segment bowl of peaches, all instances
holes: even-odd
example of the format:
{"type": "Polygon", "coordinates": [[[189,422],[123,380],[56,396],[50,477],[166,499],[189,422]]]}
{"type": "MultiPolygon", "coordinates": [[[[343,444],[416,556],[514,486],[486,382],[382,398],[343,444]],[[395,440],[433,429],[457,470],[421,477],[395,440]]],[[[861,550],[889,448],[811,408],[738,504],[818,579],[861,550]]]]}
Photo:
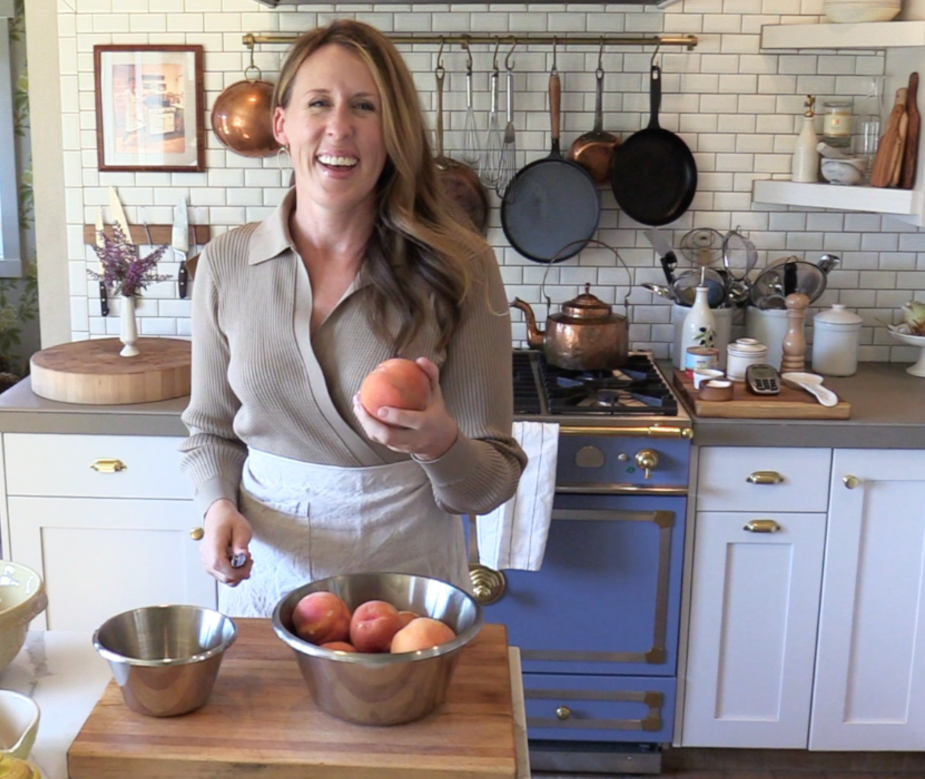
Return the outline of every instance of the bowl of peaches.
{"type": "Polygon", "coordinates": [[[475,599],[463,590],[438,579],[402,573],[370,573],[335,576],[303,585],[284,596],[273,611],[272,622],[276,635],[294,651],[299,668],[317,708],[339,719],[363,725],[393,725],[414,721],[432,712],[443,702],[462,649],[475,638],[482,626],[482,609],[475,599]]]}

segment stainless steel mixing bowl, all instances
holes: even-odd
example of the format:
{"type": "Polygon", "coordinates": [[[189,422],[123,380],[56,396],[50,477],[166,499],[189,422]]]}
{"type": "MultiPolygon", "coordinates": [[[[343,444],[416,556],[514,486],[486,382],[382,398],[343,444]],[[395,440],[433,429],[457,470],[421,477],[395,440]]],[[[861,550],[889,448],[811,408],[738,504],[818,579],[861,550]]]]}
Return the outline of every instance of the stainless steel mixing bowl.
{"type": "Polygon", "coordinates": [[[392,725],[413,721],[430,713],[443,701],[462,649],[478,634],[482,624],[482,608],[468,593],[448,583],[428,577],[396,573],[338,575],[301,586],[282,598],[274,610],[272,621],[276,634],[294,650],[301,673],[317,706],[328,714],[353,723],[371,725],[392,725]],[[336,652],[304,641],[295,634],[292,621],[293,610],[302,597],[316,591],[332,592],[344,600],[351,611],[367,600],[384,600],[397,608],[444,621],[457,632],[456,638],[433,648],[400,654],[376,654],[336,652]]]}
{"type": "Polygon", "coordinates": [[[108,662],[128,707],[141,714],[158,717],[177,716],[194,710],[205,704],[211,692],[225,652],[234,642],[237,631],[232,619],[216,611],[191,605],[164,605],[134,609],[110,618],[93,635],[93,646],[108,662]]]}

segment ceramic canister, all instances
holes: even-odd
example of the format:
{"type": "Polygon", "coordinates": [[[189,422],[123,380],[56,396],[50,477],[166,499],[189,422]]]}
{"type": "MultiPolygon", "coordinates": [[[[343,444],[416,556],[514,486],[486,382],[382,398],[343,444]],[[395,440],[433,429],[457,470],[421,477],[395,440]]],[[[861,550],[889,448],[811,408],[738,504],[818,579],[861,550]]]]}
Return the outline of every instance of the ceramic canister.
{"type": "MultiPolygon", "coordinates": [[[[726,357],[726,348],[731,339],[732,323],[732,318],[735,311],[733,307],[712,309],[715,321],[716,330],[714,340],[714,348],[719,349],[719,369],[725,369],[726,357]]],[[[675,329],[674,334],[673,363],[674,367],[680,370],[684,370],[684,354],[682,350],[682,325],[690,308],[676,303],[672,305],[672,320],[675,329]]]]}
{"type": "Polygon", "coordinates": [[[782,345],[788,331],[787,309],[769,309],[763,310],[749,305],[746,310],[746,334],[767,346],[767,354],[766,363],[780,371],[783,353],[782,345]]]}
{"type": "Polygon", "coordinates": [[[766,346],[751,338],[738,339],[735,343],[729,344],[727,348],[727,360],[726,375],[728,379],[737,382],[745,381],[745,376],[748,365],[766,363],[768,350],[766,346]]]}
{"type": "Polygon", "coordinates": [[[854,312],[848,311],[844,304],[833,304],[831,308],[820,312],[813,319],[812,367],[814,372],[825,375],[836,376],[850,376],[857,372],[858,355],[862,318],[854,312]]]}

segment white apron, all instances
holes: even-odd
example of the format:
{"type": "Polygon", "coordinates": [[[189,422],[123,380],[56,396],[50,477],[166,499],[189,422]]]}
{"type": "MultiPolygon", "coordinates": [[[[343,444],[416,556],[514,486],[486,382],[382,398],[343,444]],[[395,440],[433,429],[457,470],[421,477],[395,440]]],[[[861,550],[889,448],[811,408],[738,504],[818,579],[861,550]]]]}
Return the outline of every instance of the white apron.
{"type": "Polygon", "coordinates": [[[304,583],[339,574],[361,572],[400,572],[432,576],[471,592],[462,518],[445,512],[436,505],[429,480],[420,465],[412,460],[393,464],[358,467],[344,467],[313,464],[249,449],[240,490],[240,510],[253,526],[253,538],[249,547],[253,561],[251,577],[236,587],[219,586],[219,611],[233,617],[269,617],[281,597],[304,583]]]}

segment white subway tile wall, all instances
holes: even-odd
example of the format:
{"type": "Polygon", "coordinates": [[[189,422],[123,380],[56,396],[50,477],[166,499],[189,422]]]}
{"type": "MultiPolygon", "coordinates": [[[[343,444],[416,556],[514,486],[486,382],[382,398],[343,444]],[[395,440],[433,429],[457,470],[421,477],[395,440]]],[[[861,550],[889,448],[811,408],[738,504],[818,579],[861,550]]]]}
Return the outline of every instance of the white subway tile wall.
{"type": "MultiPolygon", "coordinates": [[[[266,216],[281,199],[290,174],[274,158],[248,159],[225,149],[210,129],[210,109],[223,88],[242,79],[250,57],[241,37],[248,32],[301,31],[343,16],[363,20],[389,32],[463,33],[562,33],[556,63],[562,79],[562,148],[592,127],[598,47],[567,44],[568,34],[696,34],[700,41],[693,51],[663,46],[657,55],[664,72],[661,126],[679,133],[694,153],[699,172],[698,191],[690,211],[662,230],[676,248],[691,228],[742,229],[759,249],[758,269],[789,254],[815,262],[825,251],[839,255],[843,264],[829,275],[828,289],[808,313],[840,301],[863,316],[861,361],[913,361],[918,350],[894,345],[881,322],[897,320],[896,308],[909,299],[925,300],[925,232],[887,216],[752,204],[752,180],[787,175],[805,94],[863,99],[871,77],[884,74],[883,51],[761,52],[760,31],[763,24],[820,22],[824,0],[683,0],[661,11],[654,6],[589,4],[353,4],[283,5],[271,10],[253,0],[72,0],[58,3],[71,321],[74,340],[118,334],[117,316],[102,317],[95,283],[87,281],[86,270],[96,268],[96,257],[83,241],[82,225],[93,223],[99,205],[109,221],[107,189],[116,186],[131,222],[169,223],[179,195],[189,197],[191,223],[211,225],[213,235],[266,216]],[[207,172],[201,173],[114,173],[97,171],[93,46],[97,44],[202,44],[205,50],[207,172]]],[[[596,238],[619,251],[631,278],[609,250],[591,247],[563,263],[548,267],[525,259],[509,246],[501,227],[498,197],[492,192],[488,241],[494,246],[508,293],[532,303],[540,323],[546,319],[548,295],[554,308],[591,285],[591,291],[621,311],[627,297],[631,345],[668,358],[673,340],[670,302],[640,287],[643,282],[665,282],[659,262],[640,225],[619,211],[610,187],[603,187],[601,223],[596,238]]],[[[513,53],[517,167],[549,154],[551,142],[546,94],[553,47],[518,44],[513,53]]],[[[604,48],[604,128],[625,137],[647,125],[649,115],[648,74],[653,47],[613,46],[604,48]]],[[[138,310],[142,335],[190,336],[190,301],[178,300],[174,281],[150,286],[138,310]]],[[[447,45],[442,56],[448,73],[444,103],[447,153],[459,155],[463,140],[466,54],[458,45],[447,45]]],[[[436,44],[401,45],[434,127],[436,44]]],[[[473,44],[475,107],[482,134],[487,124],[493,46],[473,44]]],[[[267,80],[275,80],[287,44],[258,44],[253,58],[267,80]]],[[[522,313],[514,311],[514,346],[525,346],[526,332],[522,313]]],[[[169,250],[160,268],[175,277],[179,266],[169,250]]],[[[735,332],[744,331],[744,312],[739,311],[735,332]]],[[[503,75],[507,44],[498,53],[503,75]]],[[[682,256],[679,269],[695,266],[682,256]]]]}

